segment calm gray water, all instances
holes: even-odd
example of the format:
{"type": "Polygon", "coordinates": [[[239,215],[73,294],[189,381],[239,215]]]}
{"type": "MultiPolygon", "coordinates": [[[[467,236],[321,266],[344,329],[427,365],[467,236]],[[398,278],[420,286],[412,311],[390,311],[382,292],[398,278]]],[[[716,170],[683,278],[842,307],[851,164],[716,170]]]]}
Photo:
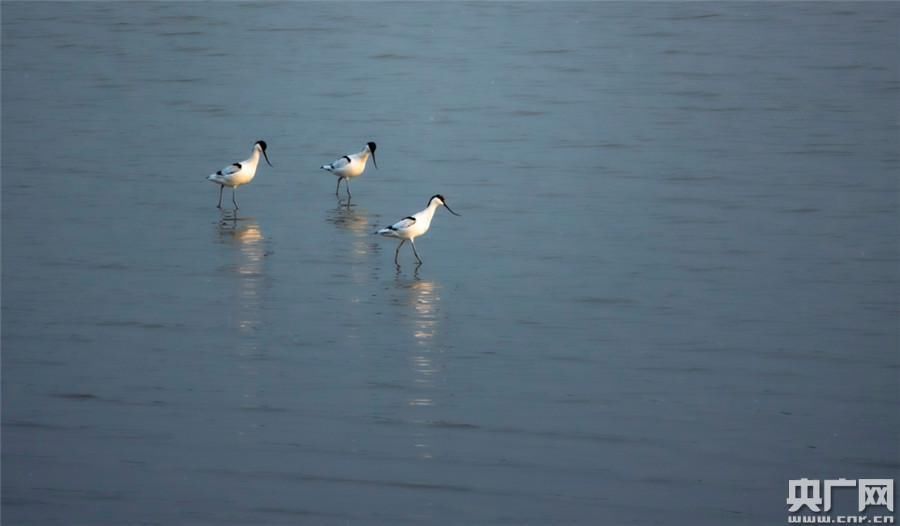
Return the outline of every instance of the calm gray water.
{"type": "Polygon", "coordinates": [[[900,72],[897,4],[857,3],[457,3],[451,4],[3,3],[2,10],[2,496],[4,525],[218,524],[784,524],[788,479],[898,477],[900,470],[898,299],[900,295],[900,72]],[[395,243],[371,232],[422,208],[439,192],[462,218],[441,211],[417,247],[426,263],[416,270],[406,246],[399,271],[392,262],[395,243]],[[220,214],[207,174],[248,155],[255,140],[267,140],[271,162],[238,194],[239,214],[220,214]],[[334,198],[335,179],[317,167],[370,141],[378,142],[378,166],[353,183],[351,207],[334,198]]]}

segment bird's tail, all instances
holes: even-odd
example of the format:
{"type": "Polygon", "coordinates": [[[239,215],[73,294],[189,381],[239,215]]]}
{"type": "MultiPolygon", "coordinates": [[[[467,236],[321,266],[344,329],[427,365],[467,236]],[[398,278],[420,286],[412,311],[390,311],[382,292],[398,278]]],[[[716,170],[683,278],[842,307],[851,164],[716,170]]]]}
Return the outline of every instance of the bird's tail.
{"type": "Polygon", "coordinates": [[[323,165],[319,168],[321,169],[329,171],[331,171],[333,170],[333,166],[330,164],[325,164],[327,165],[323,165]]]}
{"type": "Polygon", "coordinates": [[[375,234],[391,237],[396,237],[396,231],[388,227],[387,228],[383,228],[375,232],[375,234]]]}

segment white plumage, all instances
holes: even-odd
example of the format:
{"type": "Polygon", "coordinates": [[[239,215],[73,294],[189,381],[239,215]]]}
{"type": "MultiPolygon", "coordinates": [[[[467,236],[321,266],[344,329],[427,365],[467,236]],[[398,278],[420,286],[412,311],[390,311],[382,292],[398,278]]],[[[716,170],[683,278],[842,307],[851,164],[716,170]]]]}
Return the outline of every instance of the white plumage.
{"type": "Polygon", "coordinates": [[[338,179],[335,193],[337,196],[341,181],[347,181],[346,188],[348,197],[352,197],[349,187],[349,180],[363,174],[370,156],[372,157],[373,163],[377,169],[374,153],[377,145],[373,142],[368,142],[366,146],[361,152],[345,155],[337,159],[330,164],[322,165],[321,169],[328,171],[334,174],[338,179]]]}
{"type": "Polygon", "coordinates": [[[232,164],[208,176],[207,180],[220,185],[220,191],[219,202],[217,207],[221,208],[222,193],[225,186],[231,187],[233,191],[232,198],[236,209],[238,208],[234,193],[237,187],[248,184],[254,179],[257,169],[260,156],[260,152],[265,158],[267,163],[271,166],[266,153],[267,145],[265,141],[260,140],[254,144],[251,157],[243,161],[232,164]]]}
{"type": "Polygon", "coordinates": [[[388,237],[397,238],[401,240],[395,251],[395,264],[399,265],[398,261],[399,251],[402,246],[407,240],[411,243],[414,254],[419,264],[423,263],[416,250],[414,240],[415,238],[425,234],[429,230],[432,219],[438,207],[443,206],[451,213],[458,216],[446,203],[444,198],[441,194],[436,194],[430,198],[428,206],[424,209],[395,223],[388,227],[380,229],[375,233],[388,237]]]}

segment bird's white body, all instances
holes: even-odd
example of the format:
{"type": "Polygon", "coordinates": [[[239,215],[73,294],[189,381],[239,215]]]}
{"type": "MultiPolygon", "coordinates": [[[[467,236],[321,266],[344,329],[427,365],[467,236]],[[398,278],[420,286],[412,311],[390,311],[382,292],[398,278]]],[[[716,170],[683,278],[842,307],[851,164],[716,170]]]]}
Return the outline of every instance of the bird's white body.
{"type": "Polygon", "coordinates": [[[431,222],[436,211],[441,204],[437,199],[432,199],[427,208],[403,219],[386,228],[379,230],[378,233],[384,236],[407,240],[412,240],[424,234],[429,230],[431,222]]]}
{"type": "Polygon", "coordinates": [[[234,163],[208,176],[207,179],[212,182],[232,188],[236,188],[249,183],[253,180],[256,174],[261,152],[261,148],[258,144],[254,146],[251,157],[238,163],[234,163]]]}
{"type": "Polygon", "coordinates": [[[403,244],[407,241],[411,243],[414,254],[419,264],[423,263],[415,248],[415,239],[420,236],[425,234],[430,228],[431,222],[438,207],[443,206],[451,213],[455,215],[460,215],[449,209],[442,195],[438,194],[430,199],[427,207],[420,211],[399,221],[388,227],[379,230],[375,233],[388,237],[396,238],[401,240],[395,251],[395,262],[399,265],[398,261],[399,251],[403,244]]]}
{"type": "Polygon", "coordinates": [[[368,160],[371,154],[369,146],[366,146],[366,148],[360,152],[353,154],[343,156],[329,164],[321,166],[321,169],[328,171],[336,176],[340,178],[356,178],[363,174],[366,168],[368,160]]]}

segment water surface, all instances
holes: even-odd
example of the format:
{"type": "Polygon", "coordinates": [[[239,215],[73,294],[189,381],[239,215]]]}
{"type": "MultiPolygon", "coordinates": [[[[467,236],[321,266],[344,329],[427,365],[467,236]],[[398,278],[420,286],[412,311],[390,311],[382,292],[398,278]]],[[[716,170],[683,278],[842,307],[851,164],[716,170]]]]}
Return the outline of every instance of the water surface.
{"type": "Polygon", "coordinates": [[[787,479],[898,477],[898,403],[898,229],[898,14],[895,3],[467,3],[437,4],[2,3],[3,513],[7,524],[775,524],[784,523],[787,479]],[[420,209],[438,192],[463,218],[439,210],[431,231],[416,244],[426,264],[416,269],[406,246],[398,270],[392,262],[395,242],[374,237],[372,231],[420,209]],[[246,156],[257,139],[267,140],[272,164],[236,194],[242,209],[220,213],[206,174],[246,156]],[[377,141],[379,167],[353,182],[352,203],[334,198],[334,178],[317,167],[370,141],[377,141]]]}

